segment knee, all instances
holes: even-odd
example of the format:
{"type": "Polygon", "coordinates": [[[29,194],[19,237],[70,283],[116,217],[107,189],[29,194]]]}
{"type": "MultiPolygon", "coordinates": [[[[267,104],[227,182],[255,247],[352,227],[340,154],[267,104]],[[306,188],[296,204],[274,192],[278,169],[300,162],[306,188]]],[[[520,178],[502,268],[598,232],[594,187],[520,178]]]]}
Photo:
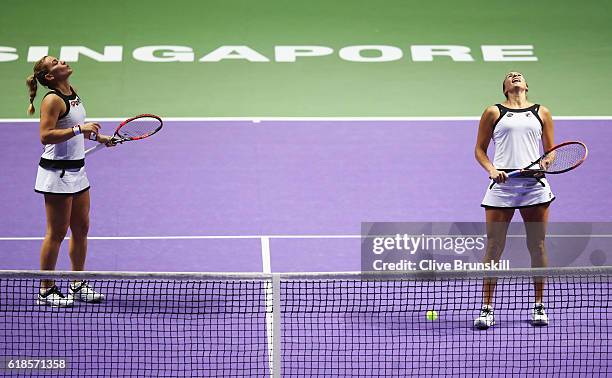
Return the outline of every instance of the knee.
{"type": "Polygon", "coordinates": [[[89,231],[89,220],[84,220],[74,224],[72,224],[70,228],[71,228],[72,237],[76,239],[86,239],[89,231]]]}
{"type": "Polygon", "coordinates": [[[498,252],[503,250],[505,246],[505,240],[501,239],[493,238],[489,238],[487,242],[487,250],[493,252],[498,252]]]}
{"type": "Polygon", "coordinates": [[[47,229],[46,236],[44,237],[52,242],[59,243],[61,243],[64,239],[67,233],[68,225],[61,227],[50,227],[47,229]]]}
{"type": "Polygon", "coordinates": [[[530,251],[544,251],[545,249],[545,241],[543,240],[528,240],[527,242],[527,246],[530,251]]]}

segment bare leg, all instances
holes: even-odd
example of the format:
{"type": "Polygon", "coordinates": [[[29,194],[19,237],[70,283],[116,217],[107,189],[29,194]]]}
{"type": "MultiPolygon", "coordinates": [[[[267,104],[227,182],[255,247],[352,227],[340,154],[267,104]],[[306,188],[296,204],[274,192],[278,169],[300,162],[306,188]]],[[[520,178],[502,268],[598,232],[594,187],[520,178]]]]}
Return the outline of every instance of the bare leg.
{"type": "MultiPolygon", "coordinates": [[[[51,194],[45,194],[46,223],[46,233],[41,247],[40,260],[40,266],[41,270],[55,270],[57,260],[61,243],[65,237],[69,226],[72,203],[72,196],[57,195],[51,194]]],[[[53,280],[44,280],[40,282],[42,288],[48,288],[54,285],[53,280]]]]}
{"type": "Polygon", "coordinates": [[[76,271],[80,271],[84,270],[87,251],[87,237],[89,229],[89,221],[90,199],[89,190],[74,196],[73,199],[72,210],[70,220],[71,237],[70,241],[69,254],[71,260],[72,270],[76,271]]]}
{"type": "MultiPolygon", "coordinates": [[[[548,265],[547,254],[545,247],[545,240],[549,205],[544,205],[521,209],[520,212],[525,224],[527,239],[527,245],[531,258],[531,266],[535,268],[540,267],[545,267],[548,265]]],[[[542,303],[544,293],[545,279],[541,277],[539,278],[534,278],[535,298],[535,303],[542,303]]]]}
{"type": "MultiPolygon", "coordinates": [[[[488,208],[485,210],[486,218],[487,244],[484,258],[484,262],[498,262],[504,249],[506,240],[506,236],[509,225],[514,213],[514,209],[496,209],[488,208]]],[[[483,286],[483,303],[486,305],[491,305],[497,281],[495,278],[484,279],[483,286]]]]}

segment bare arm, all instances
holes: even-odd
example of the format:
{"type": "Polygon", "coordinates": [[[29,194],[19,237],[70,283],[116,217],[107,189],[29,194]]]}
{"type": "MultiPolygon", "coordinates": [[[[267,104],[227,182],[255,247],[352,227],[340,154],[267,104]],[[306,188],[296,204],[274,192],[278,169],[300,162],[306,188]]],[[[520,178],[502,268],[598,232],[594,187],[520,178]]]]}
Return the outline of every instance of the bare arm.
{"type": "Polygon", "coordinates": [[[56,123],[59,117],[65,110],[65,105],[61,99],[56,96],[51,95],[45,97],[41,103],[40,118],[40,140],[42,144],[55,144],[63,142],[73,137],[74,134],[72,129],[56,129],[56,123]]]}
{"type": "Polygon", "coordinates": [[[544,151],[549,151],[554,145],[554,126],[551,114],[548,108],[541,106],[539,112],[540,117],[543,123],[543,129],[542,140],[544,151]]]}
{"type": "Polygon", "coordinates": [[[494,106],[489,106],[482,114],[479,125],[475,150],[475,157],[478,162],[485,170],[491,178],[497,182],[505,182],[507,178],[506,172],[498,171],[492,164],[487,154],[488,147],[493,135],[493,126],[496,120],[499,116],[499,110],[494,106]]]}
{"type": "MultiPolygon", "coordinates": [[[[66,141],[75,136],[73,128],[61,129],[56,128],[58,117],[66,111],[64,101],[55,95],[45,96],[41,104],[40,117],[40,140],[42,144],[56,144],[66,141]]],[[[88,139],[92,132],[99,133],[100,126],[96,123],[85,123],[84,125],[80,125],[81,131],[84,135],[88,139]]]]}
{"type": "MultiPolygon", "coordinates": [[[[543,148],[545,152],[550,150],[554,145],[554,127],[552,117],[550,112],[548,108],[541,106],[539,110],[539,114],[543,124],[542,136],[542,140],[543,148]]],[[[556,157],[556,151],[554,151],[545,157],[540,163],[541,168],[546,170],[554,161],[556,157]]]]}

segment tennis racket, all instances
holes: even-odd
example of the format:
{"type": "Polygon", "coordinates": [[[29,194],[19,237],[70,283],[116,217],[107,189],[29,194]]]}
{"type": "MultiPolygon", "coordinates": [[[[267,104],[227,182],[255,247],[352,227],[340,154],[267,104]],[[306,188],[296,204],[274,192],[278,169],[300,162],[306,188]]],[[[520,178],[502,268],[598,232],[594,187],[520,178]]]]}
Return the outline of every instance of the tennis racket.
{"type": "Polygon", "coordinates": [[[588,153],[588,148],[584,143],[577,141],[568,141],[555,146],[545,153],[537,160],[525,168],[520,170],[514,171],[508,174],[508,177],[536,177],[545,174],[558,174],[570,171],[581,165],[586,160],[588,153]]]}
{"type": "MultiPolygon", "coordinates": [[[[163,122],[160,117],[152,114],[142,114],[137,116],[127,119],[120,124],[115,131],[111,141],[111,143],[115,145],[130,141],[140,140],[151,136],[158,132],[163,127],[163,122]]],[[[85,151],[86,156],[106,147],[106,144],[101,143],[85,151]]]]}

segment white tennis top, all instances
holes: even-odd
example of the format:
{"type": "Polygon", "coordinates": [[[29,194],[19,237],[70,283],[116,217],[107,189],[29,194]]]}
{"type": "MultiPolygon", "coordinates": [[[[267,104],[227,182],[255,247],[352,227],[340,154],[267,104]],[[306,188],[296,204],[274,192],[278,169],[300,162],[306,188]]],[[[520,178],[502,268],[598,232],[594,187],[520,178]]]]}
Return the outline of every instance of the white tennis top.
{"type": "MultiPolygon", "coordinates": [[[[79,134],[63,142],[55,144],[45,144],[44,151],[40,157],[51,160],[77,160],[84,159],[84,138],[83,134],[79,134]]],[[[78,125],[82,125],[85,123],[86,113],[85,108],[80,98],[71,87],[72,94],[67,97],[58,91],[51,91],[46,95],[54,94],[63,99],[67,109],[65,113],[60,116],[57,122],[56,128],[61,129],[71,128],[78,125]]]]}
{"type": "Polygon", "coordinates": [[[500,118],[495,122],[492,140],[495,146],[495,151],[493,163],[496,169],[521,169],[526,167],[536,160],[541,156],[540,149],[543,124],[538,114],[540,105],[536,104],[528,108],[522,109],[513,109],[507,108],[500,104],[496,104],[500,111],[500,118]]]}

